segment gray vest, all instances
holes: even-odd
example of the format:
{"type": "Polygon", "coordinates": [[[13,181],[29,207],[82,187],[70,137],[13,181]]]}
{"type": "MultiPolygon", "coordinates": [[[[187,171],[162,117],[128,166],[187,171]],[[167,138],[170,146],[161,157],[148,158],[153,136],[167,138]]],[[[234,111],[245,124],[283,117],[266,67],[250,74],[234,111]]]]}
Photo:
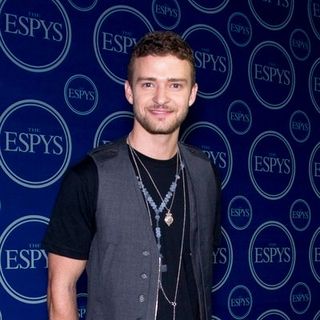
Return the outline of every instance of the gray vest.
{"type": "MultiPolygon", "coordinates": [[[[96,217],[97,230],[92,243],[87,267],[88,281],[88,291],[87,320],[152,320],[156,318],[158,294],[159,260],[159,254],[142,194],[138,186],[134,171],[129,158],[127,146],[124,140],[95,149],[91,154],[96,164],[98,173],[98,193],[96,217]]],[[[181,154],[186,167],[190,207],[190,245],[196,282],[198,290],[201,320],[209,320],[211,316],[212,258],[217,186],[210,162],[192,148],[180,145],[181,154]]]]}

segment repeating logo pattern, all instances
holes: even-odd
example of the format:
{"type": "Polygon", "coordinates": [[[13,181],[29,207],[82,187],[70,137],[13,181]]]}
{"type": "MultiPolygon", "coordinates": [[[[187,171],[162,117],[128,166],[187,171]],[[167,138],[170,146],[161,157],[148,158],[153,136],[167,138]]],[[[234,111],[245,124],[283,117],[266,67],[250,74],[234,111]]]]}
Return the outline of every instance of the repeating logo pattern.
{"type": "MultiPolygon", "coordinates": [[[[198,96],[180,133],[180,141],[198,147],[211,161],[218,171],[222,188],[221,216],[222,228],[220,243],[212,252],[213,279],[209,286],[212,292],[212,320],[233,319],[285,320],[298,318],[320,320],[318,293],[320,278],[320,222],[318,213],[320,193],[320,137],[319,132],[320,102],[320,0],[250,0],[246,1],[204,0],[101,1],[95,0],[0,0],[0,271],[0,319],[46,319],[47,258],[41,243],[62,178],[69,166],[78,162],[89,150],[124,136],[130,132],[133,120],[132,106],[127,103],[122,89],[127,76],[127,63],[132,49],[142,35],[153,30],[165,30],[177,32],[192,45],[196,67],[196,79],[199,86],[198,96]]],[[[85,320],[87,299],[85,275],[79,282],[77,299],[79,318],[85,320]]]]}

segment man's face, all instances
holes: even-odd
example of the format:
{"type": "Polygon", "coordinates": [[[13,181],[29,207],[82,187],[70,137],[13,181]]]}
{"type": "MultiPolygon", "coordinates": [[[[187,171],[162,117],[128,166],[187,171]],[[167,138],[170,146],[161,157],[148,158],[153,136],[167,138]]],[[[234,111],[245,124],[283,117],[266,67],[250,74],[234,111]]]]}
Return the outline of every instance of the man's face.
{"type": "Polygon", "coordinates": [[[191,78],[191,67],[188,61],[179,59],[173,55],[159,56],[155,56],[149,55],[149,56],[137,58],[134,63],[133,68],[132,84],[126,81],[125,86],[125,94],[127,99],[133,106],[135,117],[135,125],[141,127],[148,132],[154,134],[169,134],[178,130],[181,124],[187,116],[188,110],[195,100],[197,91],[197,85],[192,85],[191,78]]]}

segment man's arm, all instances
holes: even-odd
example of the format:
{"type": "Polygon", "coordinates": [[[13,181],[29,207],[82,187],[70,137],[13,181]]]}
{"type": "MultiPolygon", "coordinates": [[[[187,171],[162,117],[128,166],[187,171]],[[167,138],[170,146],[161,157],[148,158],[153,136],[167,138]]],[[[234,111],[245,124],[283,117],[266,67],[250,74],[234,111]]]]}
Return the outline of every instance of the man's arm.
{"type": "Polygon", "coordinates": [[[79,320],[76,299],[76,284],[78,280],[85,268],[87,261],[74,259],[50,253],[48,255],[48,293],[47,297],[49,317],[50,320],[79,320]]]}

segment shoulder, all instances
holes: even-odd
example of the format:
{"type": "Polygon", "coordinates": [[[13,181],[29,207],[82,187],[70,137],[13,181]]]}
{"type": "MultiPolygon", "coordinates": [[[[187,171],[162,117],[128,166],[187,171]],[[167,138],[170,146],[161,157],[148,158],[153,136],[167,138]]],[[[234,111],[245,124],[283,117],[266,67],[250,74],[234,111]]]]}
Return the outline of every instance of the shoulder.
{"type": "Polygon", "coordinates": [[[208,158],[200,148],[188,144],[182,143],[180,142],[179,144],[181,149],[185,150],[187,152],[192,155],[209,163],[210,163],[210,160],[208,158]]]}
{"type": "Polygon", "coordinates": [[[121,139],[105,144],[93,149],[88,155],[93,159],[96,161],[100,162],[104,162],[106,160],[116,157],[119,152],[120,149],[125,147],[126,146],[126,142],[125,138],[121,138],[121,139]]]}

